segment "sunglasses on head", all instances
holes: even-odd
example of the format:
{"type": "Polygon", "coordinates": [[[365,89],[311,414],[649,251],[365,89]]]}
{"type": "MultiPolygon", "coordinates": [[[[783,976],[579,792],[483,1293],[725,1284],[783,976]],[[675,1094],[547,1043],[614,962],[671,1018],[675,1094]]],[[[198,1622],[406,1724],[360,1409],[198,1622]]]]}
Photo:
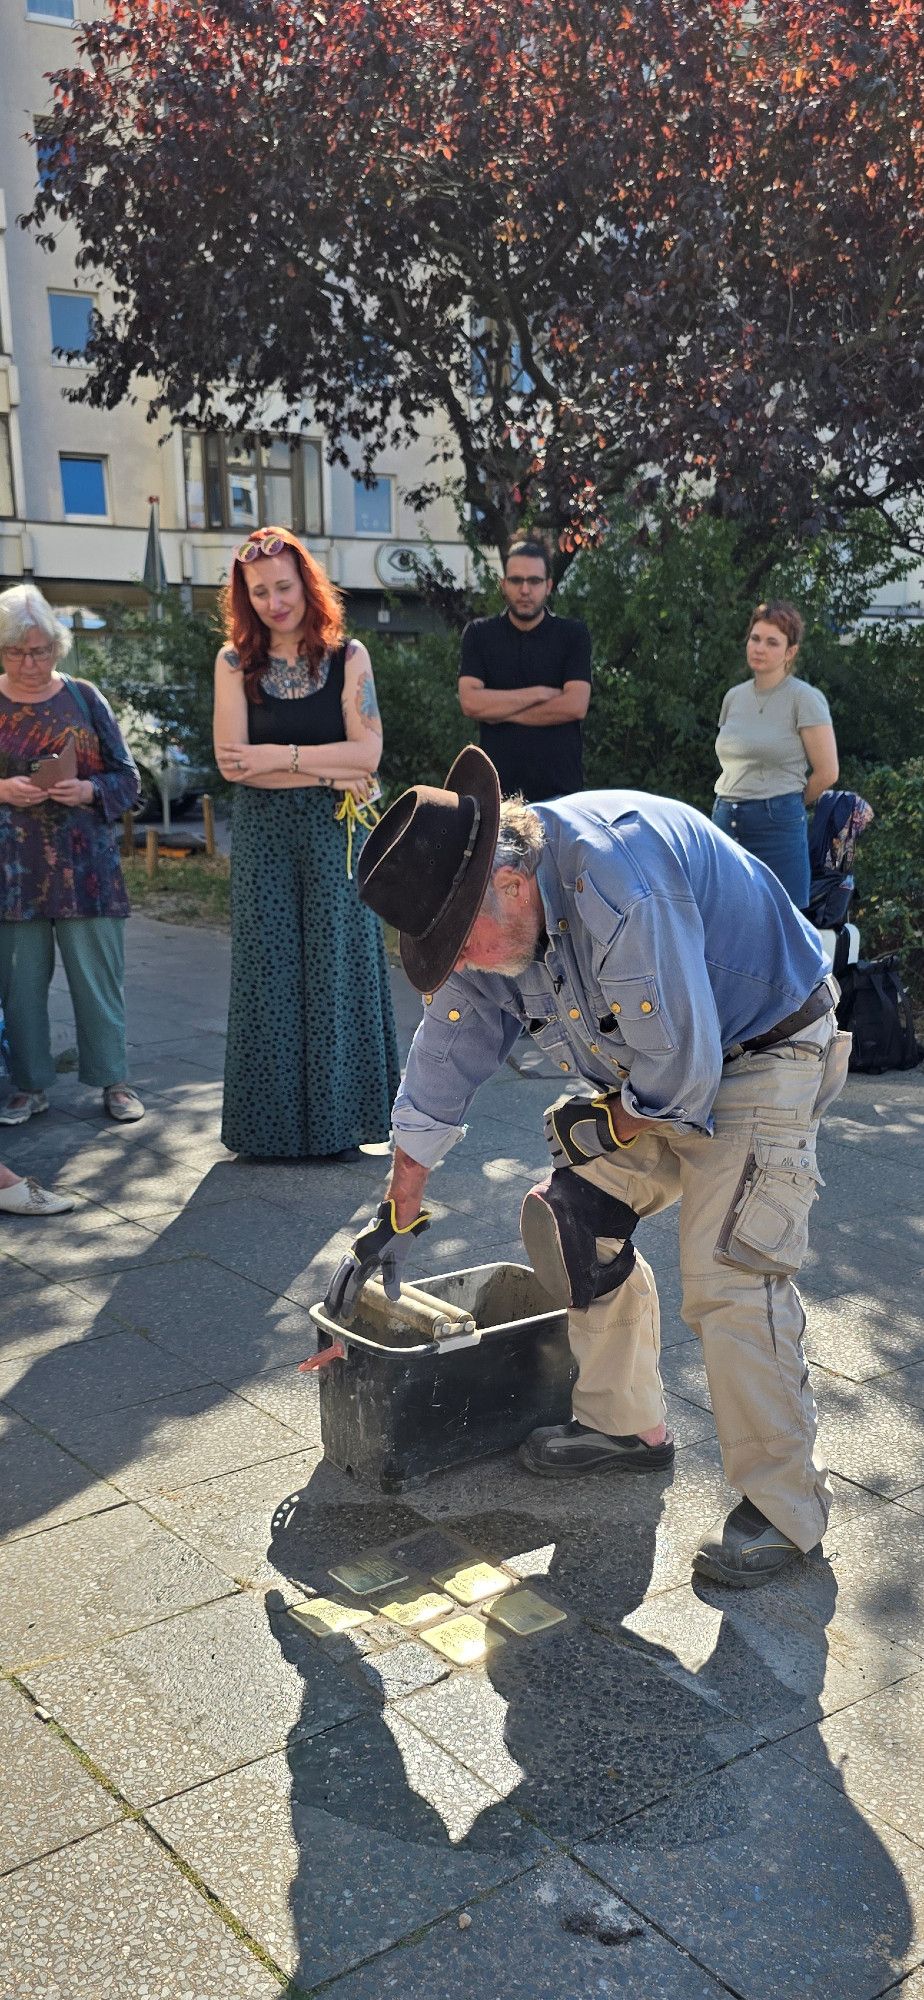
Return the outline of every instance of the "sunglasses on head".
{"type": "Polygon", "coordinates": [[[236,559],[243,564],[251,563],[259,557],[276,557],[290,546],[283,537],[277,534],[252,536],[236,550],[236,559]]]}

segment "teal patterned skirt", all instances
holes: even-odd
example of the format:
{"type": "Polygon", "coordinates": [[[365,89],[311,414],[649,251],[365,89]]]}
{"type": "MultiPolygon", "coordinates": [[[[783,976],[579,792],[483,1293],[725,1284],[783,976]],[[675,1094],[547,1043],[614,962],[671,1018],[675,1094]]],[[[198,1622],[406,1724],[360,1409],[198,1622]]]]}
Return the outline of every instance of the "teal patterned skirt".
{"type": "Polygon", "coordinates": [[[241,785],[233,805],[231,894],[232,964],[222,1130],[223,1144],[236,1153],[275,1159],[324,1155],[389,1138],[391,1108],[400,1076],[386,955],[379,920],[360,902],[355,883],[356,863],[365,835],[357,827],[352,847],[353,882],[347,878],[347,829],[332,816],[341,795],[319,787],[269,792],[241,785]]]}

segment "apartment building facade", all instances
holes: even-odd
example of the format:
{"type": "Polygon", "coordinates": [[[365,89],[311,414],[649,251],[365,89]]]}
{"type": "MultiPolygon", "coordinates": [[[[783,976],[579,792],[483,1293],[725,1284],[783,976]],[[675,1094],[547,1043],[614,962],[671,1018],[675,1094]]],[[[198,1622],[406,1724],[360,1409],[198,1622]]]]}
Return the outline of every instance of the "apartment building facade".
{"type": "Polygon", "coordinates": [[[408,507],[403,493],[426,477],[435,438],[422,432],[413,445],[378,465],[371,488],[326,461],[325,440],[306,409],[293,416],[268,406],[264,419],[274,441],[262,446],[247,436],[197,433],[146,421],[143,387],[138,403],[102,412],[69,400],[67,393],[79,380],[96,294],[76,267],[77,233],[65,225],[54,255],[44,253],[16,221],[30,207],[43,156],[27,143],[51,105],[46,73],[72,62],[74,22],[101,8],[97,0],[3,0],[3,70],[0,89],[0,585],[33,578],[52,602],[89,623],[113,600],[143,600],[142,582],[152,499],[158,500],[162,552],[168,585],[182,587],[186,601],[200,609],[212,601],[228,570],[234,549],[252,527],[275,521],[293,526],[346,595],[353,629],[379,624],[413,630],[425,619],[414,597],[409,555],[422,552],[425,535],[460,582],[466,579],[468,558],[451,501],[439,501],[420,517],[408,507]]]}

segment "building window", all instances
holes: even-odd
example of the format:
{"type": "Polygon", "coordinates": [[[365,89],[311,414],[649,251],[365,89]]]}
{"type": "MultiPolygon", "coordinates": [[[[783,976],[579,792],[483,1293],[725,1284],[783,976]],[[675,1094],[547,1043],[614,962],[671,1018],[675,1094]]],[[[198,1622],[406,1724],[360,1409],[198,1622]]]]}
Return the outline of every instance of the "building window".
{"type": "Polygon", "coordinates": [[[35,118],[33,126],[35,139],[36,175],[39,186],[44,191],[54,188],[56,165],[60,149],[60,141],[53,137],[48,119],[35,118]]]}
{"type": "Polygon", "coordinates": [[[235,529],[247,533],[255,527],[274,524],[291,528],[295,533],[323,534],[321,447],[317,441],[281,437],[261,446],[240,433],[185,433],[183,441],[187,520],[189,529],[235,529]]]}
{"type": "Polygon", "coordinates": [[[369,487],[356,481],[354,485],[354,532],[358,535],[389,536],[392,532],[393,505],[392,500],[393,482],[391,478],[376,478],[369,487]]]}
{"type": "Polygon", "coordinates": [[[93,294],[74,292],[59,293],[51,291],[48,295],[52,346],[57,358],[76,359],[85,353],[89,342],[95,303],[93,294]]]}
{"type": "Polygon", "coordinates": [[[9,417],[3,416],[0,419],[0,518],[12,518],[15,514],[15,501],[13,481],[9,417]]]}
{"type": "Polygon", "coordinates": [[[49,21],[74,22],[75,18],[75,0],[27,0],[26,9],[27,18],[49,21]]]}
{"type": "Polygon", "coordinates": [[[61,454],[60,459],[62,491],[65,516],[79,518],[106,518],[108,514],[105,462],[104,458],[61,454]]]}

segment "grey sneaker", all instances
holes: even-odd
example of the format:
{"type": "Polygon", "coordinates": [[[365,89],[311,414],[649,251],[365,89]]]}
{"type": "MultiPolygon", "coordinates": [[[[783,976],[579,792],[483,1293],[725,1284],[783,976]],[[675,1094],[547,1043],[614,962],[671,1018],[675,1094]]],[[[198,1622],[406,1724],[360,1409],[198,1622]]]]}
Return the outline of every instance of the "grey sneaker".
{"type": "Polygon", "coordinates": [[[596,1432],[574,1419],[566,1423],[534,1430],[519,1449],[520,1462],[532,1473],[548,1477],[575,1477],[599,1470],[648,1471],[664,1469],[674,1461],[675,1447],[671,1437],[659,1445],[648,1446],[637,1436],[612,1436],[596,1432]]]}
{"type": "Polygon", "coordinates": [[[744,1498],[727,1517],[704,1541],[693,1560],[694,1572],[734,1588],[752,1588],[760,1585],[779,1572],[801,1553],[796,1544],[774,1526],[753,1503],[744,1498]]]}
{"type": "Polygon", "coordinates": [[[32,1116],[48,1110],[49,1102],[45,1091],[35,1092],[14,1092],[0,1108],[0,1124],[13,1126],[25,1123],[32,1116]]]}

